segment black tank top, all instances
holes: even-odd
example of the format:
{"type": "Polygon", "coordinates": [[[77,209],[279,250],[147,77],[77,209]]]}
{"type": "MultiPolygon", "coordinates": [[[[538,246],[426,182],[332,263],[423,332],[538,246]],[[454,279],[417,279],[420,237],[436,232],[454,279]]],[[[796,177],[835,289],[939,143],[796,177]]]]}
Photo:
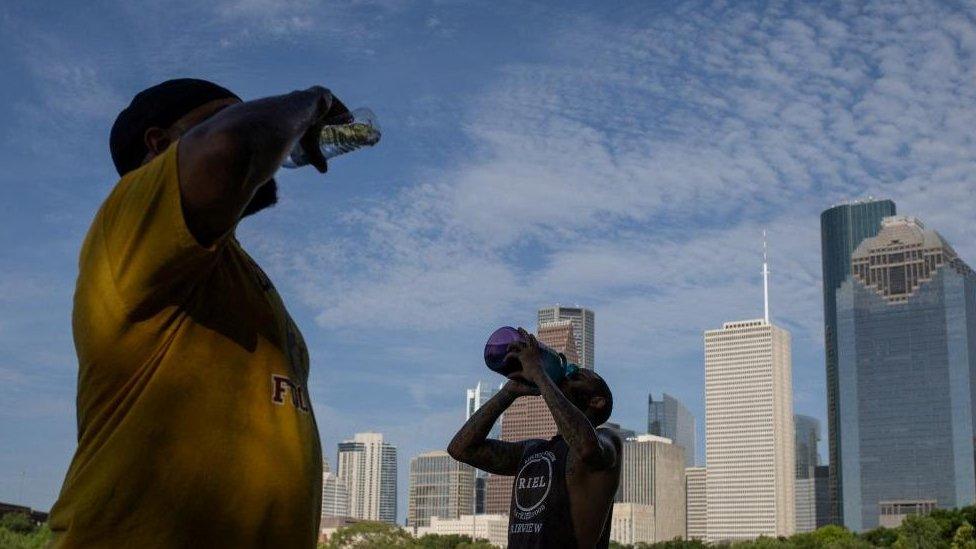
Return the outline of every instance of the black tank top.
{"type": "MultiPolygon", "coordinates": [[[[574,548],[579,546],[574,530],[566,481],[566,461],[569,447],[560,435],[547,440],[529,441],[523,453],[518,472],[514,478],[509,518],[508,549],[529,548],[574,548]]],[[[608,548],[612,508],[607,517],[601,537],[595,547],[601,549],[608,548]]]]}

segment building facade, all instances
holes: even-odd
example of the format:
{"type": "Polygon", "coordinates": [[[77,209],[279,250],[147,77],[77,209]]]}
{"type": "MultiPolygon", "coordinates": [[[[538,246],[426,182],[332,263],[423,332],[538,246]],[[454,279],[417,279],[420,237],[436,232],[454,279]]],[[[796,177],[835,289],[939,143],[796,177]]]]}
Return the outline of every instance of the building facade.
{"type": "MultiPolygon", "coordinates": [[[[547,439],[557,435],[557,428],[551,413],[541,396],[524,396],[519,398],[506,410],[501,419],[501,440],[515,442],[533,438],[547,439]]],[[[579,364],[579,356],[575,345],[574,324],[567,320],[549,322],[540,326],[537,332],[537,337],[540,342],[565,355],[568,361],[579,364]]],[[[488,475],[485,511],[490,514],[508,514],[510,506],[512,485],[512,476],[488,475]]]]}
{"type": "Polygon", "coordinates": [[[830,468],[826,465],[820,465],[815,468],[814,480],[816,527],[817,529],[832,523],[832,503],[830,497],[829,483],[830,479],[829,472],[830,468]]]}
{"type": "Polygon", "coordinates": [[[796,478],[801,479],[813,478],[815,469],[819,465],[818,446],[820,438],[820,424],[818,420],[810,416],[796,414],[794,418],[796,451],[796,478]]]}
{"type": "Polygon", "coordinates": [[[379,521],[395,524],[397,511],[397,452],[395,446],[383,441],[383,435],[379,433],[357,433],[352,440],[341,442],[338,446],[338,457],[337,476],[348,492],[350,516],[357,519],[379,521]]]}
{"type": "Polygon", "coordinates": [[[438,517],[431,517],[429,525],[413,529],[415,537],[420,537],[427,534],[448,535],[466,535],[476,539],[486,539],[491,544],[498,547],[507,547],[508,518],[507,514],[494,514],[464,515],[454,519],[446,519],[438,517]]]}
{"type": "Polygon", "coordinates": [[[575,346],[579,356],[577,361],[573,361],[585,368],[595,369],[595,347],[594,343],[595,333],[595,316],[592,310],[580,307],[566,307],[558,305],[551,307],[543,308],[538,310],[537,320],[539,331],[546,324],[559,321],[568,320],[572,322],[574,331],[575,346]]]}
{"type": "Polygon", "coordinates": [[[653,435],[641,435],[623,441],[621,461],[621,476],[615,501],[619,503],[636,504],[646,506],[640,513],[647,512],[653,517],[650,540],[639,540],[651,542],[665,541],[684,536],[686,531],[685,472],[684,450],[669,439],[653,435]]]}
{"type": "Polygon", "coordinates": [[[850,256],[864,239],[876,236],[880,230],[882,219],[896,214],[896,204],[890,200],[873,200],[869,199],[831,207],[821,213],[821,239],[825,335],[825,357],[828,415],[829,486],[831,505],[831,523],[840,523],[844,515],[840,496],[843,482],[839,466],[841,462],[839,391],[837,372],[837,325],[835,293],[850,273],[850,256]]]}
{"type": "Polygon", "coordinates": [[[686,533],[683,539],[690,540],[696,539],[707,541],[707,494],[706,490],[707,478],[707,469],[703,467],[690,467],[685,469],[686,487],[686,533]]]}
{"type": "Polygon", "coordinates": [[[631,545],[639,543],[645,543],[650,544],[656,541],[663,541],[656,535],[654,506],[635,503],[619,503],[614,503],[611,521],[610,540],[625,545],[631,545]]]}
{"type": "Polygon", "coordinates": [[[722,328],[705,332],[705,370],[707,494],[707,539],[711,542],[751,539],[761,536],[790,536],[795,530],[795,434],[793,422],[790,334],[764,319],[725,323],[722,328]]]}
{"type": "Polygon", "coordinates": [[[327,459],[323,459],[322,505],[322,509],[321,514],[323,518],[328,517],[349,517],[349,496],[345,484],[339,480],[338,476],[332,472],[327,459]]]}
{"type": "MultiPolygon", "coordinates": [[[[475,387],[466,390],[465,422],[476,411],[499,391],[501,384],[492,384],[482,380],[477,383],[475,387]]],[[[489,473],[475,468],[474,484],[475,500],[474,514],[486,513],[487,480],[489,473]]],[[[501,419],[493,427],[489,434],[490,438],[500,439],[501,429],[501,419]]]]}
{"type": "Polygon", "coordinates": [[[942,237],[913,217],[888,217],[877,236],[863,240],[851,256],[851,272],[836,292],[838,401],[840,413],[840,463],[844,526],[856,531],[875,528],[890,509],[927,508],[933,501],[936,507],[960,507],[972,504],[976,498],[973,443],[976,412],[974,393],[976,366],[976,276],[942,237]]]}
{"type": "Polygon", "coordinates": [[[446,451],[433,451],[416,456],[411,460],[410,469],[407,526],[429,526],[431,517],[457,518],[464,514],[471,514],[474,507],[474,468],[454,460],[446,451]]]}
{"type": "Polygon", "coordinates": [[[795,499],[796,533],[811,532],[817,528],[815,482],[813,477],[807,478],[799,478],[795,479],[795,499]]]}
{"type": "Polygon", "coordinates": [[[683,448],[687,467],[693,467],[696,463],[696,431],[695,418],[691,413],[680,401],[665,392],[660,400],[655,401],[653,395],[648,395],[648,418],[647,433],[671,439],[677,445],[683,448]]]}

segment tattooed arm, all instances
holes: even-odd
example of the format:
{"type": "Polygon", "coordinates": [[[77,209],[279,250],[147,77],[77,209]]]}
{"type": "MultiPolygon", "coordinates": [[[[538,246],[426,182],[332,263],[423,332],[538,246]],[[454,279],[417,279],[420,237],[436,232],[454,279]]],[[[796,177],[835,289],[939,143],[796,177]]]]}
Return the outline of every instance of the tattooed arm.
{"type": "Polygon", "coordinates": [[[537,395],[537,390],[516,380],[510,380],[504,387],[475,412],[455,436],[449,445],[447,451],[455,459],[490,473],[504,475],[515,475],[522,456],[525,442],[508,442],[487,438],[494,424],[504,411],[520,396],[537,395]]]}
{"type": "Polygon", "coordinates": [[[522,375],[537,386],[554,418],[559,433],[563,436],[572,452],[593,470],[602,470],[614,467],[618,458],[617,445],[613,440],[615,435],[597,430],[585,413],[574,404],[545,372],[542,367],[539,345],[534,335],[528,333],[520,328],[529,343],[521,347],[519,359],[523,366],[522,375]]]}

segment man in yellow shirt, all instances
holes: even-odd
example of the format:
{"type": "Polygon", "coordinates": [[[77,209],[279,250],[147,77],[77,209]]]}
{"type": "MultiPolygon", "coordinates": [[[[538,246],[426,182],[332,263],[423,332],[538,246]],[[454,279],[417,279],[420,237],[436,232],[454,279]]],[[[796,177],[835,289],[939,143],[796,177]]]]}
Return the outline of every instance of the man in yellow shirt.
{"type": "Polygon", "coordinates": [[[79,363],[77,407],[78,446],[49,521],[59,547],[315,547],[320,513],[322,451],[307,388],[308,356],[304,341],[269,279],[239,245],[233,233],[239,220],[276,202],[276,185],[272,177],[289,151],[299,142],[320,173],[327,169],[316,140],[324,121],[346,117],[348,110],[322,87],[248,102],[210,82],[192,79],[170,80],[139,93],[116,120],[109,138],[113,159],[121,178],[95,216],[81,250],[73,313],[73,331],[79,363]]]}

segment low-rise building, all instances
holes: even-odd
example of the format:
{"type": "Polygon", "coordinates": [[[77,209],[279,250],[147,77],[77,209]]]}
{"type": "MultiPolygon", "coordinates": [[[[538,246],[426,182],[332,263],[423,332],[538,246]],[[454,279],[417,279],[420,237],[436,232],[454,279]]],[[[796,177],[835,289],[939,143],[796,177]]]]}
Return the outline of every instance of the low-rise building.
{"type": "Polygon", "coordinates": [[[463,515],[458,518],[446,519],[434,516],[430,518],[429,525],[418,527],[412,531],[417,538],[427,534],[448,535],[466,535],[476,539],[486,539],[490,543],[499,547],[505,547],[507,544],[508,516],[504,514],[481,514],[477,515],[463,515]]]}

